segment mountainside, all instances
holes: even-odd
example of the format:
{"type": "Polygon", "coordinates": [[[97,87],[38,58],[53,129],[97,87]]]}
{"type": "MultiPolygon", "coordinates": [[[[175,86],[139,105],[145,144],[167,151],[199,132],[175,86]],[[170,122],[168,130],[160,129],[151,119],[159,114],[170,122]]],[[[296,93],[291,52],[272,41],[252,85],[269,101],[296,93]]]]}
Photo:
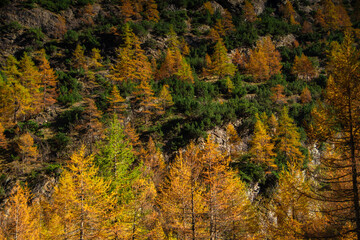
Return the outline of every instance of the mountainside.
{"type": "Polygon", "coordinates": [[[0,222],[0,239],[316,239],[325,237],[332,239],[360,239],[360,211],[358,191],[359,101],[360,79],[360,1],[320,0],[297,1],[237,0],[212,1],[198,0],[5,0],[0,3],[0,190],[1,211],[0,222]]]}

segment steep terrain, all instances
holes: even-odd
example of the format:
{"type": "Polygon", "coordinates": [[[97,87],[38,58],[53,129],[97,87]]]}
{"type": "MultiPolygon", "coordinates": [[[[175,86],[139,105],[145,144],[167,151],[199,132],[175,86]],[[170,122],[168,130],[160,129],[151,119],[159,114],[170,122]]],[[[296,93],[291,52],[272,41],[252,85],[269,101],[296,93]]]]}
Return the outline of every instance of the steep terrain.
{"type": "Polygon", "coordinates": [[[310,239],[320,237],[339,239],[355,239],[354,232],[360,237],[360,210],[357,192],[358,101],[356,97],[359,75],[359,1],[303,1],[229,0],[225,1],[175,0],[16,0],[0,2],[0,195],[2,209],[10,213],[0,218],[1,238],[12,239],[19,234],[25,239],[76,239],[155,239],[285,239],[310,239]],[[12,209],[19,203],[28,216],[24,216],[20,232],[14,233],[12,209]],[[336,204],[328,199],[339,200],[336,204]]]}

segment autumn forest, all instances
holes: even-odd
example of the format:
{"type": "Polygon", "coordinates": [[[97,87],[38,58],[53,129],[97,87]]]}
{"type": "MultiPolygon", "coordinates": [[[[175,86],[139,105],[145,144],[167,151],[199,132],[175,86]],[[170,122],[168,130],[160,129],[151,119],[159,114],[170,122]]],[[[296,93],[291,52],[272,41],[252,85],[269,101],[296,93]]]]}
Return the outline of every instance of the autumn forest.
{"type": "Polygon", "coordinates": [[[311,239],[360,240],[360,0],[276,0],[221,0],[1,0],[0,5],[0,240],[79,240],[102,239],[147,240],[221,240],[257,239],[280,240],[311,239]]]}

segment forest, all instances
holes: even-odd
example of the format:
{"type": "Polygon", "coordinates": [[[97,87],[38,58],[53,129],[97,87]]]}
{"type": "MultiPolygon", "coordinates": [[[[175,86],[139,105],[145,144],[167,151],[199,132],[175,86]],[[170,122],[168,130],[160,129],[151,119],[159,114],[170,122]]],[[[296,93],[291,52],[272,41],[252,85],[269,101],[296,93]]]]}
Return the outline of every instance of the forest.
{"type": "Polygon", "coordinates": [[[360,239],[360,0],[354,0],[222,0],[1,0],[0,5],[0,240],[79,240],[102,239],[147,240],[233,240],[360,239]]]}

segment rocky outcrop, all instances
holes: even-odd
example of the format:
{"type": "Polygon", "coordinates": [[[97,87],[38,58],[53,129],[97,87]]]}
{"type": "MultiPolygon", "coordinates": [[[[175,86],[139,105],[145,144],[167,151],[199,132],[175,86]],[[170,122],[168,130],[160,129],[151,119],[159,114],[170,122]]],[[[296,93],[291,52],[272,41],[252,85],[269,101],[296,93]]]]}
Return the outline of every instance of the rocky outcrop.
{"type": "Polygon", "coordinates": [[[60,15],[56,14],[44,9],[40,8],[27,9],[23,8],[17,8],[9,6],[0,10],[1,20],[5,23],[16,22],[20,23],[23,27],[30,28],[40,28],[42,31],[44,33],[50,37],[56,38],[61,30],[62,25],[64,24],[63,20],[60,15]]]}

